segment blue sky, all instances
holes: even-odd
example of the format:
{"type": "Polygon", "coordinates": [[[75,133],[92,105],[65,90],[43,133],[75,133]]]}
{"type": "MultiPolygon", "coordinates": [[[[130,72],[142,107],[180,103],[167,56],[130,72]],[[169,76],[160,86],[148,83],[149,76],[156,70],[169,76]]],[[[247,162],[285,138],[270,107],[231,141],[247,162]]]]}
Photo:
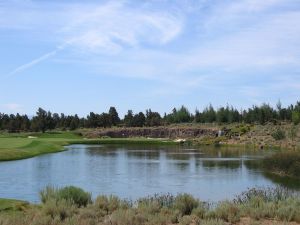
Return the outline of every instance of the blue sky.
{"type": "Polygon", "coordinates": [[[161,112],[170,112],[174,106],[178,107],[183,104],[192,109],[202,109],[210,103],[217,107],[228,103],[238,108],[245,108],[265,102],[275,105],[279,98],[284,106],[300,100],[300,0],[164,0],[134,1],[22,0],[0,0],[0,112],[13,113],[17,112],[33,114],[39,106],[55,112],[85,115],[91,111],[99,112],[107,111],[110,106],[115,106],[122,116],[129,108],[135,112],[143,111],[147,108],[161,112]]]}

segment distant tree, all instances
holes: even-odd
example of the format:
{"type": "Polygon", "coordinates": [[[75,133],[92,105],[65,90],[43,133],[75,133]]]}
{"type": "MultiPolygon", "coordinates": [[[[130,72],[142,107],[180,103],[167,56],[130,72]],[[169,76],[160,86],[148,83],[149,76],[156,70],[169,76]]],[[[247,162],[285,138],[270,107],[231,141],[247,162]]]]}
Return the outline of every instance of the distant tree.
{"type": "Polygon", "coordinates": [[[133,118],[133,111],[132,110],[128,110],[127,114],[124,116],[124,122],[125,126],[130,127],[132,126],[133,118]]]}
{"type": "Polygon", "coordinates": [[[22,116],[22,120],[20,130],[24,131],[28,131],[30,128],[30,121],[27,115],[23,115],[25,116],[22,116]]]}
{"type": "Polygon", "coordinates": [[[89,112],[91,113],[87,116],[86,127],[93,128],[99,127],[98,126],[98,115],[92,112],[89,112]]]}
{"type": "Polygon", "coordinates": [[[190,122],[191,116],[190,112],[188,110],[185,106],[180,106],[182,107],[178,110],[176,112],[174,115],[174,121],[178,123],[190,122]]]}
{"type": "Polygon", "coordinates": [[[162,119],[159,113],[157,112],[152,112],[150,108],[149,110],[146,110],[146,122],[145,120],[146,126],[160,126],[162,123],[162,119]]]}
{"type": "Polygon", "coordinates": [[[206,107],[203,112],[202,114],[203,116],[203,122],[211,123],[216,121],[216,112],[211,104],[210,103],[209,107],[206,107]]]}
{"type": "Polygon", "coordinates": [[[139,113],[134,115],[132,119],[132,126],[135,127],[143,127],[145,124],[146,119],[144,114],[143,112],[139,112],[139,113]]]}
{"type": "Polygon", "coordinates": [[[194,122],[198,123],[202,122],[202,116],[199,110],[197,109],[196,108],[194,118],[194,122]]]}
{"type": "Polygon", "coordinates": [[[49,110],[47,113],[46,120],[46,128],[47,130],[51,130],[55,128],[56,125],[54,120],[52,116],[52,114],[49,110]]]}
{"type": "Polygon", "coordinates": [[[70,130],[74,130],[78,128],[79,126],[80,120],[77,114],[74,115],[76,116],[72,116],[71,118],[70,127],[69,125],[70,130]]]}
{"type": "Polygon", "coordinates": [[[98,126],[101,127],[105,127],[103,128],[110,127],[112,126],[111,117],[108,113],[102,113],[102,114],[98,116],[98,126]]]}
{"type": "Polygon", "coordinates": [[[110,107],[109,112],[110,119],[113,126],[115,126],[120,123],[120,119],[117,111],[115,107],[110,107]]]}
{"type": "Polygon", "coordinates": [[[38,131],[42,131],[44,133],[46,131],[47,127],[47,122],[48,122],[47,120],[49,115],[47,113],[44,109],[40,108],[39,108],[34,119],[35,119],[35,130],[38,131]]]}

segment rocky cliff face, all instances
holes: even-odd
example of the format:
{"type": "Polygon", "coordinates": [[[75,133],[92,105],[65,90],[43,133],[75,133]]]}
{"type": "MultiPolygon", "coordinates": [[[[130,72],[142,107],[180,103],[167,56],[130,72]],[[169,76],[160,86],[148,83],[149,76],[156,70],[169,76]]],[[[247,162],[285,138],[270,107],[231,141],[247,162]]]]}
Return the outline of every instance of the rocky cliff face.
{"type": "Polygon", "coordinates": [[[185,128],[165,127],[154,127],[150,128],[114,128],[98,129],[84,133],[84,136],[91,138],[96,138],[103,137],[107,136],[113,138],[118,138],[139,137],[162,138],[172,138],[170,139],[179,138],[195,138],[205,136],[216,137],[218,134],[218,130],[209,128],[185,128]]]}

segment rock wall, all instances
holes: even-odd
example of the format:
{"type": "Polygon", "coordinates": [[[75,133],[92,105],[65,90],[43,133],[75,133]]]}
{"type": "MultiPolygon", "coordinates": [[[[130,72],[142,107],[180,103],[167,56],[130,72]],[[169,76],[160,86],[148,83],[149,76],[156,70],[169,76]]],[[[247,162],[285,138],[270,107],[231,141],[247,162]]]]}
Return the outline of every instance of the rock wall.
{"type": "Polygon", "coordinates": [[[194,138],[204,136],[209,136],[214,137],[218,135],[218,129],[200,128],[184,128],[162,127],[152,127],[150,128],[115,128],[97,129],[90,131],[85,132],[84,135],[89,138],[97,138],[107,136],[113,138],[120,138],[139,137],[162,138],[172,138],[170,139],[179,138],[194,138]]]}

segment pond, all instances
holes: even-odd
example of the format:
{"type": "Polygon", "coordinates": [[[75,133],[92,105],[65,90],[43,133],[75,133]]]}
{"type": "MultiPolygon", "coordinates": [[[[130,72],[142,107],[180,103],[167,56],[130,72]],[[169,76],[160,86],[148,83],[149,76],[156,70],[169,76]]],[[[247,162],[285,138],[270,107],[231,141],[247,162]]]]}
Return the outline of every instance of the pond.
{"type": "Polygon", "coordinates": [[[0,162],[0,198],[9,198],[20,199],[35,202],[39,201],[39,191],[48,185],[59,187],[70,185],[78,186],[91,193],[95,197],[100,194],[113,194],[120,197],[134,200],[138,198],[159,193],[189,193],[205,201],[216,201],[233,198],[238,194],[252,187],[273,187],[277,185],[281,185],[290,189],[300,189],[300,180],[274,177],[264,173],[257,165],[257,161],[270,152],[262,151],[240,151],[236,149],[224,149],[208,147],[201,147],[197,149],[191,149],[187,147],[169,146],[91,145],[73,145],[66,147],[68,151],[58,153],[43,155],[33,158],[18,161],[0,162]]]}

